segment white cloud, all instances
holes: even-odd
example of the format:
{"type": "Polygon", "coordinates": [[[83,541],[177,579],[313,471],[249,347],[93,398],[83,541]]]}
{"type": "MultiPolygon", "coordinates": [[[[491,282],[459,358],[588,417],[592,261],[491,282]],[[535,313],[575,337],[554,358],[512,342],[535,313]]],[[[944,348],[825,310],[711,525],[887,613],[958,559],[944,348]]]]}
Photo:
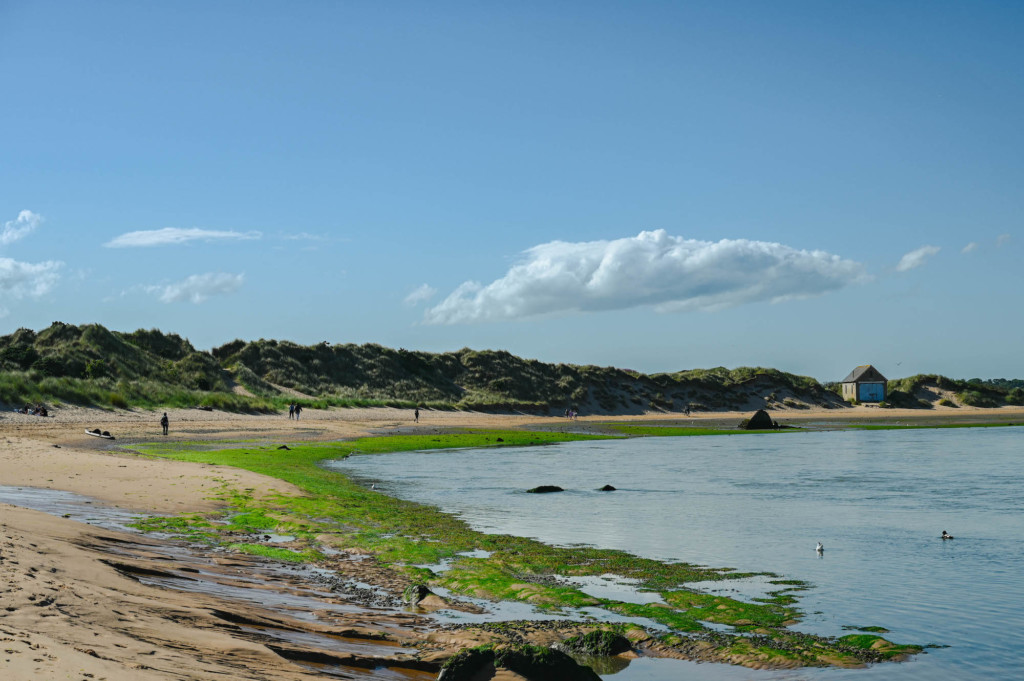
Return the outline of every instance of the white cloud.
{"type": "Polygon", "coordinates": [[[21,210],[15,220],[5,222],[0,233],[0,245],[6,245],[21,239],[37,228],[43,219],[40,215],[36,214],[29,210],[21,210]]]}
{"type": "Polygon", "coordinates": [[[59,278],[58,271],[64,264],[56,261],[47,261],[37,264],[20,262],[8,258],[0,258],[0,296],[3,300],[42,296],[49,292],[55,285],[59,278]]]}
{"type": "Polygon", "coordinates": [[[208,274],[192,275],[179,282],[160,286],[150,286],[145,288],[148,292],[156,294],[161,301],[167,303],[182,302],[186,301],[198,304],[215,295],[226,295],[234,292],[239,289],[243,282],[244,274],[206,273],[208,274]]]}
{"type": "Polygon", "coordinates": [[[931,257],[938,253],[941,249],[936,246],[926,245],[903,255],[895,269],[900,272],[907,271],[922,266],[931,257]]]}
{"type": "Polygon", "coordinates": [[[329,240],[326,235],[304,232],[297,232],[293,233],[289,232],[284,232],[280,234],[283,240],[292,241],[302,240],[303,241],[312,241],[316,242],[329,240]]]}
{"type": "Polygon", "coordinates": [[[970,253],[976,250],[978,246],[977,242],[970,242],[964,246],[960,251],[964,254],[970,253]]]}
{"type": "Polygon", "coordinates": [[[1011,235],[1007,233],[999,235],[996,240],[997,247],[1001,247],[1007,243],[1011,240],[1011,235]]]}
{"type": "Polygon", "coordinates": [[[132,247],[147,247],[186,243],[190,241],[236,240],[259,239],[262,235],[259,231],[244,232],[200,229],[196,228],[164,228],[156,230],[148,230],[128,232],[113,239],[104,245],[111,248],[132,247]]]}
{"type": "Polygon", "coordinates": [[[424,283],[411,292],[403,301],[408,305],[414,306],[428,301],[436,295],[437,291],[436,289],[424,283]]]}
{"type": "Polygon", "coordinates": [[[426,311],[425,322],[439,324],[517,319],[526,317],[633,308],[649,305],[662,312],[693,309],[714,309],[761,301],[777,301],[818,295],[864,279],[863,265],[825,252],[799,250],[777,243],[742,240],[701,241],[670,236],[663,229],[617,240],[573,243],[556,241],[536,246],[526,251],[524,261],[512,267],[503,277],[486,286],[473,282],[464,282],[440,304],[426,311]]]}

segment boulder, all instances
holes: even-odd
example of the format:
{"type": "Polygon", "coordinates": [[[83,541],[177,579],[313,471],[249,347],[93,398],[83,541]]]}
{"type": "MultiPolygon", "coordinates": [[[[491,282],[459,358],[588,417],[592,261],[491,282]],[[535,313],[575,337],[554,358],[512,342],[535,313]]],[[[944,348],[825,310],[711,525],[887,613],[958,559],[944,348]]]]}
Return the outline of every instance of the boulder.
{"type": "Polygon", "coordinates": [[[528,493],[549,493],[560,492],[564,491],[562,487],[551,485],[543,485],[527,490],[528,493]]]}
{"type": "Polygon", "coordinates": [[[515,645],[494,648],[486,646],[462,650],[446,662],[437,678],[438,681],[474,681],[493,678],[497,670],[507,670],[529,681],[600,681],[600,677],[590,668],[579,664],[563,652],[540,646],[526,645],[515,645]]]}
{"type": "Polygon", "coordinates": [[[403,592],[401,597],[403,602],[413,605],[415,605],[433,594],[428,587],[422,584],[414,584],[407,587],[403,592]]]}
{"type": "Polygon", "coordinates": [[[630,641],[620,634],[610,631],[599,630],[568,638],[555,645],[556,649],[568,653],[597,656],[609,656],[627,652],[632,648],[630,641]]]}
{"type": "Polygon", "coordinates": [[[773,421],[767,411],[761,409],[754,413],[752,417],[743,424],[741,424],[741,428],[748,430],[765,430],[777,428],[777,426],[773,421]]]}
{"type": "Polygon", "coordinates": [[[609,484],[606,484],[606,485],[599,489],[599,491],[616,491],[615,487],[609,484]]]}

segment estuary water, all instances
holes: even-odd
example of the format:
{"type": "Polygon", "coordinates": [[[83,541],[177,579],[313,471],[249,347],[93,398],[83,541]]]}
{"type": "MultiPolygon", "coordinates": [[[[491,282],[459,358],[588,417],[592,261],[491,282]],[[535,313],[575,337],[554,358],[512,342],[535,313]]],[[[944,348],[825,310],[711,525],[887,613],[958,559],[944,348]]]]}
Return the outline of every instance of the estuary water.
{"type": "MultiPolygon", "coordinates": [[[[827,635],[851,633],[843,627],[882,626],[891,641],[936,645],[905,663],[876,665],[860,670],[818,669],[755,671],[724,665],[643,659],[608,677],[620,681],[714,680],[807,681],[1019,679],[1024,651],[1024,427],[882,431],[831,431],[576,442],[542,447],[435,451],[352,457],[330,465],[391,495],[437,506],[461,517],[477,530],[532,537],[548,543],[620,549],[645,557],[751,571],[766,571],[811,583],[814,588],[799,595],[805,619],[793,629],[827,635]],[[567,492],[537,496],[524,491],[541,484],[561,485],[567,492]],[[950,542],[938,538],[944,529],[956,537],[950,542]],[[596,491],[606,483],[618,488],[613,492],[596,491]]],[[[740,599],[756,595],[764,586],[750,580],[706,585],[740,599]]]]}

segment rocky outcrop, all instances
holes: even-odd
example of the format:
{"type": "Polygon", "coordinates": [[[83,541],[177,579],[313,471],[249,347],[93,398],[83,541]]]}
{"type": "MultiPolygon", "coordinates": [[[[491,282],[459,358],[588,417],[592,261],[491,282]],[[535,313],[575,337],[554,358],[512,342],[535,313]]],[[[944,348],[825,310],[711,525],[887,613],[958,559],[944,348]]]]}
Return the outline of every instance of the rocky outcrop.
{"type": "Polygon", "coordinates": [[[627,652],[632,648],[629,640],[620,634],[610,631],[599,630],[566,639],[553,647],[558,650],[573,654],[599,656],[609,656],[627,652]]]}
{"type": "Polygon", "coordinates": [[[493,678],[499,670],[507,670],[529,681],[600,681],[600,677],[588,667],[579,665],[568,655],[560,651],[540,646],[522,645],[493,648],[486,646],[462,650],[446,662],[437,678],[438,681],[482,681],[493,678]]]}
{"type": "Polygon", "coordinates": [[[767,411],[762,409],[757,411],[751,418],[740,424],[740,428],[748,430],[765,430],[774,429],[778,427],[776,423],[771,418],[767,411]]]}
{"type": "Polygon", "coordinates": [[[549,485],[542,485],[537,487],[527,490],[528,493],[548,493],[561,492],[565,490],[559,486],[549,485]]]}

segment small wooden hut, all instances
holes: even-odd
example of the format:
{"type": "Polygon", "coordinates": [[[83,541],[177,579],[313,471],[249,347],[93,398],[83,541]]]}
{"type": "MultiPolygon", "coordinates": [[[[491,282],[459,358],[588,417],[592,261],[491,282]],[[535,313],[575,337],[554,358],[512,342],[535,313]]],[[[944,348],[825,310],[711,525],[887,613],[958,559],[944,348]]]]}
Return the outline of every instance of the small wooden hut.
{"type": "Polygon", "coordinates": [[[871,365],[862,365],[855,368],[842,382],[842,396],[844,400],[855,400],[859,402],[881,402],[885,400],[887,393],[887,379],[876,369],[871,365]]]}

